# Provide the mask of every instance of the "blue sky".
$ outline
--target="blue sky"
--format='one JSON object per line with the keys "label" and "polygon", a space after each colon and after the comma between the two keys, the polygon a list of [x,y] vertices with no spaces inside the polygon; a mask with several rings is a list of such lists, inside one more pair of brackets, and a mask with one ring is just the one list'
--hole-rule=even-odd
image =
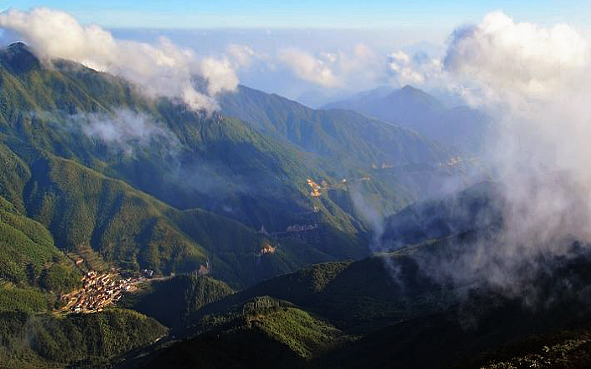
{"label": "blue sky", "polygon": [[488,12],[501,9],[518,21],[524,21],[548,24],[559,22],[568,22],[583,30],[591,30],[591,1],[559,0],[504,0],[490,1],[458,0],[454,1],[424,0],[385,0],[363,1],[341,0],[221,0],[184,1],[180,0],[105,0],[97,1],[81,0],[73,1],[57,0],[53,1],[11,0],[0,2],[4,9],[12,7],[24,10],[33,7],[44,6],[68,11],[83,23],[96,23],[106,27],[188,28],[398,28],[443,31],[464,23],[477,22]]}
{"label": "blue sky", "polygon": [[[46,7],[68,12],[83,24],[96,24],[110,29],[116,38],[156,43],[160,36],[165,36],[179,46],[192,49],[200,56],[214,55],[223,56],[230,44],[246,45],[256,52],[253,64],[238,71],[240,81],[249,86],[276,93],[308,103],[306,96],[318,103],[322,93],[330,101],[338,93],[348,94],[353,89],[366,89],[393,83],[381,77],[382,67],[387,69],[386,56],[401,50],[410,55],[426,54],[439,58],[445,50],[446,41],[455,28],[467,24],[479,24],[487,13],[501,9],[516,22],[530,22],[549,27],[559,22],[566,22],[578,29],[584,35],[591,37],[591,0],[499,0],[495,1],[483,0],[377,0],[364,2],[348,0],[205,0],[198,1],[168,0],[93,0],[64,1],[0,0],[0,10],[11,8],[26,10],[37,7]],[[376,77],[361,77],[341,89],[329,88],[299,77],[287,63],[276,60],[278,51],[285,48],[297,48],[326,64],[328,55],[337,55],[346,62],[355,64],[354,49],[359,44],[368,46],[380,60],[384,58],[384,66],[377,66]],[[343,71],[344,79],[357,77],[357,72]],[[373,67],[362,64],[354,68],[370,71]],[[17,41],[0,37],[4,43]]]}

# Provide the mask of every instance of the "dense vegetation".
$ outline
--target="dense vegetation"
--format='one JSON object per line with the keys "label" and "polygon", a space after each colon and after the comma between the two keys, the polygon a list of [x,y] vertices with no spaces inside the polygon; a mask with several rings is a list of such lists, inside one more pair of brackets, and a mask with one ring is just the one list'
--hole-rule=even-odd
{"label": "dense vegetation", "polygon": [[[247,122],[255,129],[294,145],[307,152],[313,153],[331,165],[323,165],[339,179],[346,177],[350,187],[364,199],[368,207],[387,215],[418,199],[431,197],[440,193],[441,187],[432,184],[460,175],[472,165],[465,162],[455,167],[448,166],[447,162],[450,157],[458,154],[455,150],[426,140],[415,132],[396,125],[373,119],[351,111],[339,110],[315,110],[274,94],[268,94],[240,85],[237,93],[224,95],[219,102],[224,113]],[[372,183],[365,183],[359,179],[370,176]],[[363,222],[364,215],[350,212]]]}
{"label": "dense vegetation", "polygon": [[5,286],[0,287],[0,312],[16,311],[29,312],[35,312],[44,311],[51,307],[49,302],[51,301],[52,297],[38,290],[30,288],[19,288],[3,285]]}
{"label": "dense vegetation", "polygon": [[116,309],[100,313],[90,314],[69,315],[65,317],[59,317],[47,314],[33,315],[22,313],[0,313],[0,354],[2,366],[10,368],[35,367],[65,367],[70,364],[85,363],[107,364],[109,360],[132,349],[145,346],[166,334],[166,329],[156,321],[133,311]]}
{"label": "dense vegetation", "polygon": [[[529,312],[519,299],[509,299],[477,284],[467,295],[452,285],[440,285],[419,271],[414,255],[443,252],[452,244],[468,244],[480,225],[495,230],[496,218],[489,224],[469,222],[493,202],[477,191],[462,194],[458,204],[471,210],[460,214],[450,209],[458,203],[456,197],[413,206],[391,217],[380,242],[396,251],[368,258],[371,220],[362,208],[388,214],[423,196],[436,195],[439,179],[455,175],[467,168],[447,164],[454,151],[431,143],[412,131],[346,111],[315,111],[283,98],[244,88],[220,101],[226,116],[190,111],[174,100],[146,98],[127,82],[64,60],[45,66],[21,43],[0,52],[0,160],[5,164],[0,172],[0,364],[12,366],[107,366],[124,358],[154,367],[330,367],[431,366],[460,362],[512,338],[524,338],[536,328],[542,333],[564,328],[569,317],[588,313],[569,289],[549,279],[540,279],[548,290],[559,291],[560,301],[543,312]],[[99,313],[62,315],[50,312],[57,304],[56,295],[79,287],[81,270],[109,270],[115,266],[129,275],[150,268],[158,277],[124,300],[121,305],[139,312],[113,308]],[[130,119],[142,122],[154,134],[146,140],[133,136],[113,142],[88,131],[96,122],[122,127]],[[586,254],[558,266],[564,281],[579,287],[589,280]],[[458,317],[463,310],[476,311],[481,325],[470,331]],[[304,232],[284,232],[294,224],[312,227]],[[322,185],[311,194],[308,178]],[[164,342],[151,345],[168,331],[172,332]],[[540,318],[553,324],[536,326]],[[553,260],[548,260],[548,269],[557,268]],[[73,261],[83,259],[78,271]]]}
{"label": "dense vegetation", "polygon": [[[389,258],[388,264],[401,267],[396,283],[378,257],[348,264],[323,264],[268,281],[204,307],[195,314],[191,331],[199,335],[155,352],[147,359],[153,367],[215,367],[218,360],[240,368],[251,368],[261,364],[278,365],[276,354],[260,354],[272,349],[294,367],[328,368],[389,367],[414,367],[437,368],[453,365],[503,367],[510,364],[518,367],[533,364],[550,367],[587,362],[588,331],[591,327],[591,313],[586,302],[577,292],[590,281],[588,258],[548,264],[556,274],[556,278],[539,276],[539,289],[551,292],[556,300],[548,301],[545,309],[532,309],[520,297],[510,298],[482,286],[472,289],[469,293],[436,284],[417,273],[406,253],[396,253],[380,258]],[[243,347],[234,356],[224,357],[224,353],[237,345]],[[502,350],[494,350],[482,356],[478,354],[506,344]],[[186,355],[187,361],[173,359],[179,355]],[[532,334],[541,336],[523,341]]]}
{"label": "dense vegetation", "polygon": [[[304,367],[314,358],[342,343],[351,339],[330,324],[296,307],[290,303],[265,296],[261,296],[232,307],[226,314],[206,316],[201,323],[201,328],[206,329],[208,333],[186,342],[174,346],[155,358],[148,367],[172,367],[176,365],[199,368],[220,367],[228,365],[237,368],[255,367],[259,365],[278,365],[282,367]],[[216,343],[215,347],[210,347],[213,338]],[[205,352],[201,346],[207,347],[209,352]],[[239,344],[240,349],[231,349]]]}
{"label": "dense vegetation", "polygon": [[438,163],[442,158],[440,153],[446,151],[423,139],[411,131],[375,120],[350,111],[329,111],[312,109],[277,95],[271,95],[240,85],[238,93],[225,95],[221,101],[222,110],[229,115],[248,122],[261,131],[272,133],[304,149],[335,160],[344,159],[348,161],[339,165],[362,163],[368,167],[372,164],[387,163],[401,165],[412,163]]}
{"label": "dense vegetation", "polygon": [[[503,204],[493,184],[486,183],[440,201],[431,201],[413,206],[400,214],[401,226],[384,237],[408,235],[408,239],[402,237],[397,250],[367,259],[348,263],[324,263],[302,269],[297,272],[268,280],[203,307],[187,320],[192,324],[182,333],[197,336],[156,351],[146,360],[154,365],[165,365],[169,359],[178,367],[183,367],[183,362],[171,360],[174,355],[188,355],[191,365],[212,368],[222,355],[212,343],[219,343],[221,351],[239,344],[244,348],[228,364],[243,368],[277,364],[278,356],[246,354],[260,351],[263,347],[276,349],[291,366],[304,368],[413,367],[431,368],[452,367],[569,367],[588,364],[589,330],[591,326],[591,311],[588,304],[591,257],[584,247],[575,242],[569,258],[547,256],[531,278],[535,296],[506,293],[479,280],[467,286],[436,282],[418,268],[417,259],[429,255],[447,256],[451,252],[476,247],[478,237],[492,237],[504,219],[499,218],[498,206]],[[190,352],[201,344],[209,348],[200,364]],[[424,224],[433,224],[433,233],[425,232]],[[474,222],[480,215],[490,223]]]}
{"label": "dense vegetation", "polygon": [[24,216],[11,204],[0,196],[0,279],[21,287],[30,286],[40,286],[46,289],[57,292],[68,291],[79,285],[79,275],[54,244],[52,236],[43,225]]}
{"label": "dense vegetation", "polygon": [[156,319],[164,325],[177,328],[181,327],[187,317],[206,305],[233,293],[233,290],[224,283],[207,276],[199,276],[192,274],[176,276],[166,280],[149,282],[140,291],[128,294],[123,302],[124,306],[140,312]]}
{"label": "dense vegetation", "polygon": [[[126,82],[66,61],[55,61],[51,68],[38,61],[23,44],[14,44],[0,54],[0,157],[7,165],[0,174],[0,193],[22,213],[38,221],[51,232],[59,248],[80,253],[89,246],[107,261],[129,270],[148,268],[160,273],[185,272],[197,269],[209,259],[213,267],[213,274],[238,288],[279,273],[292,271],[311,262],[363,257],[367,253],[365,232],[355,215],[344,210],[327,196],[320,199],[310,198],[307,178],[324,178],[335,183],[339,181],[327,173],[335,170],[319,157],[258,132],[239,120],[205,116],[166,99],[154,100],[147,99]],[[315,232],[313,239],[288,240],[272,260],[259,267],[253,267],[252,256],[257,253],[262,241],[252,230],[264,225],[270,231],[284,231],[288,225],[322,223],[322,232]],[[159,132],[146,142],[130,139],[114,144],[86,134],[83,128],[97,121],[125,125],[126,119],[142,120]],[[304,261],[294,255],[307,255]],[[202,207],[213,212],[199,210],[194,207]]]}

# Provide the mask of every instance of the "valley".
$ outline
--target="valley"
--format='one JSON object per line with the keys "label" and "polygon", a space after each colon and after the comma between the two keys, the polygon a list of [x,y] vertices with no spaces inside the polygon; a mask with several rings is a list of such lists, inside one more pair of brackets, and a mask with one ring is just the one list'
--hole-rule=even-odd
{"label": "valley", "polygon": [[[401,368],[591,368],[591,177],[589,173],[587,87],[591,66],[586,39],[574,25],[516,22],[501,10],[486,14],[481,22],[447,30],[455,21],[477,19],[483,10],[465,4],[440,6],[404,3],[331,4],[239,4],[234,0],[199,4],[161,3],[91,4],[82,0],[77,8],[7,4],[0,17],[0,369],[281,368],[306,369]],[[273,21],[259,26],[271,13]]]}

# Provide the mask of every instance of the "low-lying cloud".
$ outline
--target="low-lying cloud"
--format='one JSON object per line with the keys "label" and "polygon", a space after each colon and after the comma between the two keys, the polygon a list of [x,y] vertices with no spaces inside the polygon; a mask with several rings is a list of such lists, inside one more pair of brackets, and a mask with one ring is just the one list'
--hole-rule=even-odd
{"label": "low-lying cloud", "polygon": [[487,163],[496,176],[502,195],[503,228],[493,237],[482,238],[474,242],[471,248],[459,247],[448,258],[433,260],[426,258],[420,259],[423,271],[441,281],[451,282],[459,286],[478,281],[514,296],[536,297],[535,278],[548,267],[547,262],[558,257],[567,258],[573,255],[572,240],[580,240],[583,245],[591,240],[591,148],[588,142],[591,135],[591,116],[587,113],[591,94],[591,68],[588,43],[577,31],[567,25],[562,24],[547,28],[527,23],[517,23],[501,12],[488,14],[480,24],[461,28],[453,33],[444,63],[444,71],[452,81],[470,93],[472,103],[488,111],[497,121],[498,135],[488,143],[490,155],[487,159]]}
{"label": "low-lying cloud", "polygon": [[120,109],[111,114],[78,114],[68,118],[74,127],[93,140],[100,143],[113,150],[123,152],[124,154],[132,156],[135,149],[154,149],[155,145],[167,151],[168,154],[175,154],[180,147],[180,143],[177,137],[162,124],[157,123],[147,115],[126,109]]}
{"label": "low-lying cloud", "polygon": [[[231,171],[223,164],[204,159],[182,144],[181,139],[164,123],[147,114],[127,109],[118,109],[113,112],[97,113],[83,113],[61,117],[55,129],[64,128],[70,133],[91,139],[98,145],[107,149],[106,155],[112,157],[122,156],[129,158],[144,160],[148,154],[149,162],[156,163],[161,159],[158,170],[163,173],[162,178],[157,178],[173,188],[188,193],[193,192],[209,196],[221,202],[249,191],[248,179]],[[56,118],[45,114],[44,119],[54,119]]]}
{"label": "low-lying cloud", "polygon": [[[116,39],[110,32],[96,25],[84,26],[67,13],[46,8],[36,8],[26,12],[13,9],[0,13],[0,27],[6,30],[17,34],[42,58],[48,60],[61,58],[75,61],[95,70],[107,72],[126,79],[141,86],[143,91],[152,96],[164,96],[181,100],[194,110],[204,109],[211,111],[216,109],[215,96],[221,93],[235,90],[239,82],[230,57],[218,58],[210,57],[199,60],[191,50],[179,48],[166,38],[162,38],[154,45],[140,42]],[[193,81],[194,75],[203,78],[207,83],[207,94],[194,89]]]}

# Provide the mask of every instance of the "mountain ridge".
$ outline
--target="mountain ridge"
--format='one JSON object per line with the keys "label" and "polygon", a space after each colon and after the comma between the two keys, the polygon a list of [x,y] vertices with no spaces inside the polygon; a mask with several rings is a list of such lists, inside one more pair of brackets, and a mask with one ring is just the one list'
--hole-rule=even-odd
{"label": "mountain ridge", "polygon": [[471,153],[479,153],[490,128],[491,130],[491,120],[483,112],[467,106],[446,107],[434,97],[427,93],[410,85],[406,85],[399,89],[392,90],[387,94],[373,94],[372,90],[360,93],[349,98],[324,105],[319,109],[334,110],[351,110],[372,117],[413,129],[430,139],[445,143],[454,146]]}

